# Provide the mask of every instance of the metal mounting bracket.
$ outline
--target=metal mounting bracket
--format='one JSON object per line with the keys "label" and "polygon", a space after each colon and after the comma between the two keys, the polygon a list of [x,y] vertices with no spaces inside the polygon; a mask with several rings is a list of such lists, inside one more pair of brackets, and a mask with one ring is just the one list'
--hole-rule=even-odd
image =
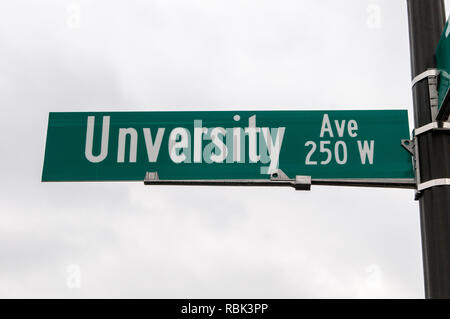
{"label": "metal mounting bracket", "polygon": [[344,186],[367,187],[399,188],[416,189],[416,184],[415,180],[410,178],[398,179],[380,179],[374,178],[352,179],[328,179],[312,178],[308,176],[297,175],[294,180],[290,178],[281,170],[279,169],[270,175],[270,179],[237,179],[205,180],[200,179],[196,180],[160,180],[157,172],[148,172],[145,174],[144,185],[185,185],[208,186],[289,186],[299,190],[310,190],[312,184],[316,185],[333,186]]}
{"label": "metal mounting bracket", "polygon": [[148,172],[145,174],[144,185],[187,185],[210,186],[289,186],[293,187],[297,190],[311,190],[311,176],[298,176],[294,179],[290,179],[282,170],[278,169],[270,175],[270,179],[223,179],[207,180],[203,179],[193,180],[160,180],[159,177],[158,172]]}
{"label": "metal mounting bracket", "polygon": [[298,190],[310,190],[311,188],[311,176],[303,176],[297,175],[295,179],[293,180],[288,177],[281,169],[276,170],[272,175],[271,173],[270,180],[273,181],[279,181],[290,182],[295,189]]}
{"label": "metal mounting bracket", "polygon": [[414,147],[415,145],[414,140],[403,139],[402,141],[401,139],[401,144],[403,148],[409,152],[413,157],[414,155]]}
{"label": "metal mounting bracket", "polygon": [[[430,187],[442,185],[444,184],[435,185],[434,180],[429,181],[421,183],[420,170],[419,155],[418,148],[419,148],[417,140],[419,136],[431,131],[450,131],[450,123],[448,122],[435,121],[414,129],[413,132],[414,137],[413,140],[402,140],[402,145],[409,153],[413,154],[414,162],[414,166],[416,185],[417,185],[416,190],[415,199],[418,200],[421,194],[421,191]],[[445,178],[441,178],[436,180],[441,182],[448,179]]]}
{"label": "metal mounting bracket", "polygon": [[[417,137],[415,136],[410,140],[407,139],[401,140],[401,144],[403,148],[409,152],[412,156],[414,173],[415,179],[414,177],[415,185],[418,185],[420,182],[420,169],[418,153],[418,148]],[[415,186],[416,190],[415,198],[416,200],[418,199],[420,195],[420,190],[419,192]],[[413,134],[414,136],[414,132],[413,130]]]}
{"label": "metal mounting bracket", "polygon": [[439,70],[435,69],[429,69],[414,77],[411,84],[413,88],[418,82],[419,82],[427,78],[428,84],[430,103],[430,111],[432,119],[436,119],[438,112],[438,84]]}

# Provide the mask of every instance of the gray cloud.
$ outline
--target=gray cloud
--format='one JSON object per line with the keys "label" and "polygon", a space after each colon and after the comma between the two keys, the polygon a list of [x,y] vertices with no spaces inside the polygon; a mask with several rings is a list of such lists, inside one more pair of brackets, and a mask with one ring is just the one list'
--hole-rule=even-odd
{"label": "gray cloud", "polygon": [[[418,206],[411,191],[351,188],[316,187],[310,192],[296,192],[289,189],[148,187],[138,183],[40,183],[48,111],[125,110],[293,109],[333,108],[407,108],[412,118],[406,2],[397,1],[264,1],[134,1],[125,3],[116,1],[23,1],[0,3],[0,105],[3,115],[0,120],[4,134],[0,135],[1,158],[0,213],[0,297],[212,297],[351,297],[423,297],[423,286]],[[367,28],[367,7],[371,2],[381,7],[381,28]],[[66,284],[69,264],[78,264],[81,270],[81,289],[69,289]],[[71,5],[80,10],[79,27],[71,28],[69,22]]]}

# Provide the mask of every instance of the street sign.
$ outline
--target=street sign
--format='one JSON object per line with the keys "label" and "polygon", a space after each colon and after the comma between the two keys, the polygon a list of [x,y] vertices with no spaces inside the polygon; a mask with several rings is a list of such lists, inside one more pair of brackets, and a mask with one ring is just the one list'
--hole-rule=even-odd
{"label": "street sign", "polygon": [[49,113],[49,119],[42,181],[143,181],[147,172],[156,172],[161,180],[266,179],[279,169],[291,178],[300,175],[323,179],[410,179],[414,176],[410,154],[401,147],[401,140],[409,138],[407,110],[356,110],[352,111],[214,111],[192,112],[91,112]]}
{"label": "street sign", "polygon": [[450,96],[449,92],[450,84],[450,26],[448,20],[442,33],[435,53],[437,68],[439,71],[438,94],[438,119],[442,120],[446,120],[450,113]]}

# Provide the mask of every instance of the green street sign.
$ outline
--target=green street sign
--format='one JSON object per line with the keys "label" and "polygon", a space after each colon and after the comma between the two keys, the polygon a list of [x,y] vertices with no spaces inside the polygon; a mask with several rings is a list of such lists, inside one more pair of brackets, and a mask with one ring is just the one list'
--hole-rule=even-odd
{"label": "green street sign", "polygon": [[449,20],[448,20],[442,33],[435,53],[437,68],[439,72],[438,93],[438,108],[439,118],[445,120],[448,116],[450,112],[450,95],[448,94],[450,86],[450,29]]}
{"label": "green street sign", "polygon": [[91,112],[49,113],[49,119],[42,181],[143,181],[147,172],[157,172],[160,180],[266,179],[279,169],[292,178],[299,175],[322,179],[409,179],[414,176],[410,154],[401,147],[401,140],[409,138],[407,110],[377,110],[357,111],[215,111],[193,112]]}

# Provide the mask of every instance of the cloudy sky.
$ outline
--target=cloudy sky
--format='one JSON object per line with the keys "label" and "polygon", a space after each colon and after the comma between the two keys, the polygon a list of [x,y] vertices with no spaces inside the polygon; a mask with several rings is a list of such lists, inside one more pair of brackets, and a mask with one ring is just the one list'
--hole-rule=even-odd
{"label": "cloudy sky", "polygon": [[0,107],[2,112],[0,142],[0,297],[37,297],[262,298],[424,298],[418,202],[411,190],[349,188],[315,186],[310,192],[296,192],[290,188],[176,187],[152,187],[137,183],[40,183],[49,111],[204,110],[408,109],[412,124],[412,107],[406,1],[402,0],[280,0],[143,0],[121,1],[99,0],[18,0],[0,2]]}

